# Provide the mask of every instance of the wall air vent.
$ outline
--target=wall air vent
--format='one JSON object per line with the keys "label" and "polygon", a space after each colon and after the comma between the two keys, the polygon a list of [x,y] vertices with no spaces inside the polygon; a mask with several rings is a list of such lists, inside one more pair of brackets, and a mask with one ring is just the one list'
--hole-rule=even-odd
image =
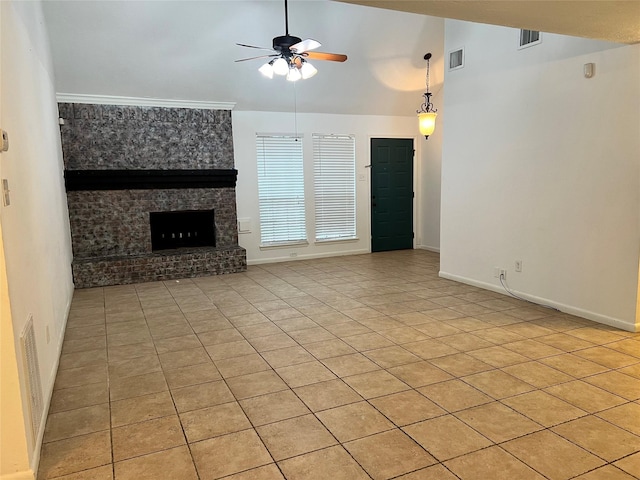
{"label": "wall air vent", "polygon": [[449,70],[461,69],[464,65],[464,48],[459,48],[459,49],[449,52]]}
{"label": "wall air vent", "polygon": [[38,357],[37,353],[35,333],[33,323],[33,317],[30,315],[26,325],[20,337],[21,349],[23,364],[26,375],[31,423],[32,444],[35,444],[37,438],[40,430],[44,409],[43,398]]}
{"label": "wall air vent", "polygon": [[519,47],[523,48],[539,44],[541,41],[541,36],[540,32],[535,30],[531,30],[521,29],[520,32],[520,36]]}

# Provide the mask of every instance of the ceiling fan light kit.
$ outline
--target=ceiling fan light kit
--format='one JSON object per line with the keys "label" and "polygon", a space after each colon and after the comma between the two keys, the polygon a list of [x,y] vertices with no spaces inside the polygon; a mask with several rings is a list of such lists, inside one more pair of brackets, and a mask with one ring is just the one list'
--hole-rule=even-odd
{"label": "ceiling fan light kit", "polygon": [[263,50],[272,50],[276,53],[237,60],[239,62],[262,58],[273,58],[258,69],[264,76],[271,79],[274,75],[286,76],[287,80],[294,82],[299,80],[313,77],[317,72],[316,68],[308,62],[307,58],[340,62],[347,61],[347,56],[343,54],[336,54],[310,51],[321,46],[320,42],[312,39],[302,40],[300,37],[289,35],[288,24],[288,1],[284,0],[285,8],[285,35],[273,38],[272,49],[237,43],[241,46]]}
{"label": "ceiling fan light kit", "polygon": [[426,91],[423,95],[424,101],[420,107],[416,112],[418,115],[420,133],[425,136],[426,140],[432,134],[435,128],[435,123],[437,115],[437,109],[434,108],[431,99],[432,94],[429,90],[429,72],[431,53],[426,53],[423,58],[427,61],[426,76]]}
{"label": "ceiling fan light kit", "polygon": [[267,78],[273,78],[274,74],[284,76],[290,81],[296,81],[300,79],[307,79],[313,76],[317,73],[317,69],[309,62],[303,59],[290,64],[283,58],[279,58],[276,60],[272,60],[261,66],[258,70]]}

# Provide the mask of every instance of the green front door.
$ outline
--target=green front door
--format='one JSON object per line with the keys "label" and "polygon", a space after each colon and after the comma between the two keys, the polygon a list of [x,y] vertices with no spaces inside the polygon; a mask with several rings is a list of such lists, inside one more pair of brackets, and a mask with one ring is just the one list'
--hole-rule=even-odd
{"label": "green front door", "polygon": [[405,249],[413,249],[413,161],[414,151],[412,139],[380,139],[371,139],[371,208],[372,252]]}

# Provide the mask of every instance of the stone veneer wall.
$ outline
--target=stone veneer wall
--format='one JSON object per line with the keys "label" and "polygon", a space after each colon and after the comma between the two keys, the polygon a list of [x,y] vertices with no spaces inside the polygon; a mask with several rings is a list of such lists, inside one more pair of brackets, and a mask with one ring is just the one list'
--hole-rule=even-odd
{"label": "stone veneer wall", "polygon": [[176,108],[59,103],[59,114],[65,123],[61,129],[65,168],[71,170],[112,169],[139,169],[143,170],[162,169],[170,170],[185,169],[233,169],[234,165],[231,112],[227,110],[215,110]]}
{"label": "stone veneer wall", "polygon": [[[238,244],[235,187],[209,188],[111,190],[79,190],[67,192],[74,258],[73,267],[76,288],[111,285],[236,272],[246,270],[246,253]],[[232,169],[234,164],[230,111],[128,106],[77,104],[60,103],[58,108],[62,119],[61,135],[66,170],[175,170]],[[148,212],[215,209],[216,247],[152,252]]]}
{"label": "stone veneer wall", "polygon": [[85,288],[102,286],[117,285],[213,275],[234,273],[246,270],[246,251],[242,248],[237,246],[230,248],[201,248],[157,255],[148,255],[84,259],[74,260],[73,276],[76,288]]}

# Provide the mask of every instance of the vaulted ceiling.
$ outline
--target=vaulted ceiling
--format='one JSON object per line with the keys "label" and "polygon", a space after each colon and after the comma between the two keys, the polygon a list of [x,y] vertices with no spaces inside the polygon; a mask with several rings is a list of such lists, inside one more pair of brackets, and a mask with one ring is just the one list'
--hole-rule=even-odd
{"label": "vaulted ceiling", "polygon": [[[421,92],[425,86],[425,53],[432,50],[442,64],[443,36],[443,19],[416,14],[390,11],[324,0],[290,0],[289,5],[289,28],[290,34],[321,41],[320,51],[348,54],[346,63],[314,61],[319,73],[312,78],[292,84],[281,77],[265,78],[257,70],[266,60],[256,60],[236,63],[235,60],[270,52],[240,47],[236,43],[270,47],[273,37],[285,34],[284,5],[283,0],[147,1],[71,1],[45,0],[44,5],[45,18],[51,40],[57,91],[61,93],[89,94],[237,103],[235,110],[288,111],[352,114],[412,115],[422,101]],[[442,81],[442,67],[434,67],[434,88]]]}
{"label": "vaulted ceiling", "polygon": [[[56,87],[59,93],[119,96],[236,103],[236,110],[288,111],[351,114],[412,115],[421,103],[425,84],[425,53],[432,52],[431,71],[431,90],[437,93],[442,86],[443,74],[444,16],[493,23],[501,23],[526,28],[538,28],[537,23],[523,21],[511,7],[497,8],[512,4],[545,3],[541,14],[532,17],[560,21],[552,4],[640,4],[637,0],[617,2],[581,1],[558,2],[502,1],[413,1],[367,2],[368,6],[325,0],[289,0],[289,31],[293,35],[322,42],[321,51],[348,54],[346,63],[314,62],[319,71],[315,77],[294,84],[281,77],[266,79],[257,70],[265,60],[239,62],[235,60],[262,54],[260,50],[239,47],[236,43],[270,47],[272,38],[285,33],[283,0],[192,0],[143,1],[94,0],[90,1],[44,0],[44,14],[51,41]],[[368,4],[410,10],[406,12],[373,7]],[[503,10],[514,14],[505,18]],[[539,28],[544,31],[555,31],[550,28]]]}

